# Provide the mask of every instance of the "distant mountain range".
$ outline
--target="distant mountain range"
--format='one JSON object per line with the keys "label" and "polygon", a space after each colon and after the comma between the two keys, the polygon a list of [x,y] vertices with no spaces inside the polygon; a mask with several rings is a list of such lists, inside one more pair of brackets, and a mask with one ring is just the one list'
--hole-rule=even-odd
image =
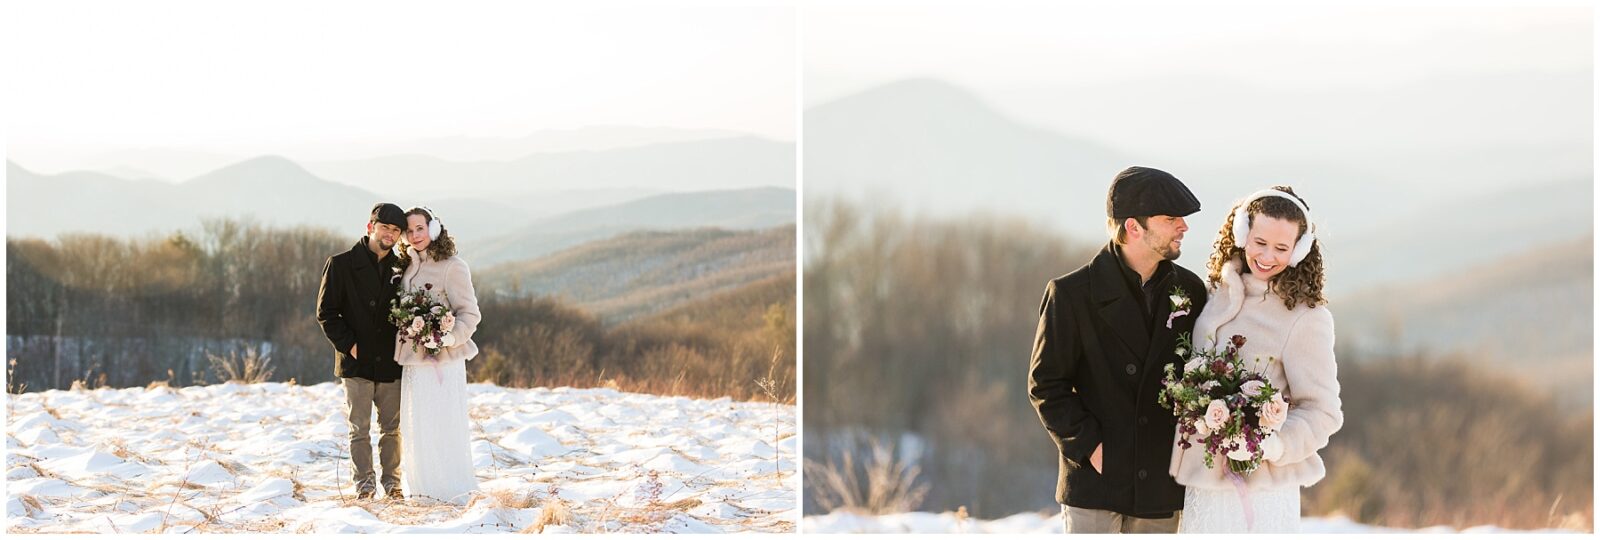
{"label": "distant mountain range", "polygon": [[665,232],[636,232],[590,242],[535,259],[490,266],[474,263],[479,296],[555,295],[572,300],[611,323],[674,309],[693,301],[783,275],[790,276],[789,286],[792,292],[796,269],[794,228],[793,224],[768,229],[737,231],[721,229],[699,229]]}
{"label": "distant mountain range", "polygon": [[666,231],[709,227],[739,230],[763,229],[795,222],[795,191],[783,188],[754,188],[736,190],[664,194],[610,206],[577,211],[536,221],[486,242],[476,255],[477,260],[490,264],[538,257],[585,242],[613,237],[624,232],[637,230]]}
{"label": "distant mountain range", "polygon": [[47,176],[35,174],[12,162],[7,163],[7,236],[50,236],[65,232],[86,232],[117,236],[162,233],[196,226],[201,218],[253,219],[264,224],[318,226],[358,235],[364,227],[367,213],[378,197],[366,191],[320,179],[293,162],[280,157],[268,156],[237,163],[178,184],[147,180],[127,180],[97,173],[78,172]]}
{"label": "distant mountain range", "polygon": [[775,187],[668,193],[619,188],[578,189],[501,197],[466,197],[443,189],[438,200],[396,200],[319,177],[283,157],[267,156],[233,164],[178,184],[149,180],[129,180],[89,171],[41,176],[11,162],[7,162],[7,235],[13,237],[52,237],[69,231],[118,236],[160,234],[196,227],[205,218],[230,218],[277,226],[304,225],[327,228],[355,237],[363,233],[369,209],[375,202],[386,200],[408,206],[424,203],[435,210],[474,263],[489,264],[536,257],[575,245],[640,230],[670,230],[715,227],[746,230],[768,228],[795,222],[795,190]]}
{"label": "distant mountain range", "polygon": [[[1493,193],[1451,198],[1446,192],[1428,200],[1412,200],[1405,211],[1347,218],[1331,216],[1327,240],[1329,286],[1331,290],[1349,292],[1379,284],[1414,281],[1437,275],[1452,275],[1465,269],[1506,260],[1532,246],[1565,243],[1592,236],[1594,229],[1593,207],[1594,187],[1590,178],[1527,184]],[[1348,234],[1345,227],[1362,218],[1372,224],[1365,233]]]}
{"label": "distant mountain range", "polygon": [[978,208],[1049,220],[1081,236],[1104,230],[1105,193],[1111,179],[1120,169],[1139,163],[1117,150],[1055,132],[1022,124],[1003,116],[972,93],[948,83],[930,79],[914,79],[893,83],[807,109],[804,118],[806,197],[844,196],[942,213],[960,212]]}
{"label": "distant mountain range", "polygon": [[[1218,166],[1223,157],[1203,163],[1128,153],[1085,139],[1013,120],[969,90],[940,80],[912,79],[891,83],[808,108],[805,112],[805,198],[844,197],[870,204],[943,214],[997,213],[1044,221],[1081,240],[1104,242],[1105,194],[1115,173],[1132,164],[1166,169],[1184,181],[1202,202],[1202,210],[1190,217],[1182,265],[1202,269],[1223,218],[1235,200],[1271,184],[1289,184],[1308,200],[1319,225],[1329,259],[1328,286],[1333,293],[1352,292],[1374,284],[1410,280],[1497,258],[1519,248],[1519,239],[1570,240],[1593,231],[1593,177],[1548,177],[1500,166],[1506,172],[1499,191],[1484,191],[1482,179],[1476,191],[1417,187],[1424,184],[1452,187],[1451,178],[1397,177],[1377,166],[1332,155],[1317,161],[1262,158],[1242,147],[1232,165]],[[1461,157],[1435,152],[1428,158],[1457,160]],[[1526,149],[1512,149],[1517,157],[1527,154]]]}
{"label": "distant mountain range", "polygon": [[1501,371],[1516,374],[1538,386],[1555,388],[1567,402],[1592,403],[1594,304],[1594,238],[1591,231],[1580,239],[1538,244],[1525,238],[1515,242],[1522,250],[1424,278],[1401,281],[1333,298],[1330,307],[1335,316],[1340,347],[1366,354],[1392,354],[1424,351],[1435,354],[1459,354]]}
{"label": "distant mountain range", "polygon": [[532,193],[584,189],[642,189],[660,191],[695,191],[795,185],[794,144],[746,136],[674,142],[596,151],[542,152],[506,161],[452,161],[424,155],[400,155],[352,161],[316,162],[307,167],[323,177],[376,192],[412,197],[436,194],[446,185],[451,195],[478,197],[522,197]]}

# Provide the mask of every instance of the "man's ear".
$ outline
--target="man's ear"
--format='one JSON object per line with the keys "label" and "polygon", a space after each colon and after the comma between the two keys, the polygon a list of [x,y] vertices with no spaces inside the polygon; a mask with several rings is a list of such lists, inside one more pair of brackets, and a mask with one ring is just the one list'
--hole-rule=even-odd
{"label": "man's ear", "polygon": [[1139,223],[1137,218],[1130,217],[1124,219],[1124,227],[1130,238],[1136,235],[1141,237],[1146,230]]}
{"label": "man's ear", "polygon": [[370,221],[369,222],[366,227],[366,231],[369,236],[373,233],[374,229],[374,222]]}

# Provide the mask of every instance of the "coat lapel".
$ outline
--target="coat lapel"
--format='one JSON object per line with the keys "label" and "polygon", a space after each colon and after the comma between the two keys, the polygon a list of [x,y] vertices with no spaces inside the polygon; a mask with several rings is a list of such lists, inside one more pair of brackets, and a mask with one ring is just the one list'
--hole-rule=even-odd
{"label": "coat lapel", "polygon": [[[1171,301],[1166,301],[1157,302],[1157,323],[1149,343],[1161,345],[1151,347],[1144,359],[1145,367],[1144,373],[1148,376],[1153,372],[1160,376],[1162,371],[1161,367],[1173,358],[1175,347],[1176,330],[1182,321],[1173,321],[1170,329],[1167,323],[1171,312]],[[1168,278],[1161,288],[1156,289],[1164,300],[1177,278],[1173,276]],[[1196,315],[1191,308],[1191,313],[1184,317],[1190,317]]]}
{"label": "coat lapel", "polygon": [[370,253],[365,252],[367,248],[363,239],[353,250],[355,257],[355,263],[352,267],[352,277],[361,292],[361,297],[370,302],[374,302],[382,296],[381,284],[377,278],[379,273],[371,260]]}
{"label": "coat lapel", "polygon": [[1106,324],[1135,358],[1146,358],[1149,350],[1150,340],[1143,317],[1143,311],[1128,289],[1115,256],[1108,247],[1093,262],[1094,271],[1090,288],[1093,292],[1098,315]]}

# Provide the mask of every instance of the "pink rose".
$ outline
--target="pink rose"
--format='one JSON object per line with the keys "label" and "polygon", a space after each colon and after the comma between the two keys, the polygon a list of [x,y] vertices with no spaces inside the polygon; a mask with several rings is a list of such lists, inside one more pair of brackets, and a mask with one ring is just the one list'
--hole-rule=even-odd
{"label": "pink rose", "polygon": [[415,335],[423,330],[426,324],[425,320],[419,316],[413,319],[410,326],[410,334]]}
{"label": "pink rose", "polygon": [[1270,400],[1262,405],[1259,414],[1261,426],[1265,428],[1275,430],[1282,426],[1286,420],[1289,409],[1289,404],[1283,399],[1281,394],[1275,394]]}
{"label": "pink rose", "polygon": [[440,321],[440,331],[447,334],[453,331],[456,320],[453,314],[447,314],[442,317]]}
{"label": "pink rose", "polygon": [[1247,396],[1252,398],[1260,396],[1265,383],[1258,380],[1252,380],[1245,383],[1241,386],[1241,391]]}
{"label": "pink rose", "polygon": [[1209,430],[1215,431],[1225,424],[1230,418],[1230,412],[1226,404],[1221,399],[1216,399],[1211,401],[1202,420]]}

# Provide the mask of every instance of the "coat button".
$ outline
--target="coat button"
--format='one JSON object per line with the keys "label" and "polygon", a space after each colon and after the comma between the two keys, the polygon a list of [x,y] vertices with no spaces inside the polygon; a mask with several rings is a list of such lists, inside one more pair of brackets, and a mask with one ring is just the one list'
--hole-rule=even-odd
{"label": "coat button", "polygon": [[1149,476],[1146,470],[1142,469],[1137,472],[1138,479],[1144,480]]}
{"label": "coat button", "polygon": [[1144,425],[1148,425],[1149,421],[1147,416],[1140,416],[1138,420],[1139,424],[1143,426]]}
{"label": "coat button", "polygon": [[1127,364],[1125,369],[1127,374],[1132,375],[1136,374],[1138,368],[1135,364]]}
{"label": "coat button", "polygon": [[369,300],[369,307],[371,307],[375,306],[375,301]]}

